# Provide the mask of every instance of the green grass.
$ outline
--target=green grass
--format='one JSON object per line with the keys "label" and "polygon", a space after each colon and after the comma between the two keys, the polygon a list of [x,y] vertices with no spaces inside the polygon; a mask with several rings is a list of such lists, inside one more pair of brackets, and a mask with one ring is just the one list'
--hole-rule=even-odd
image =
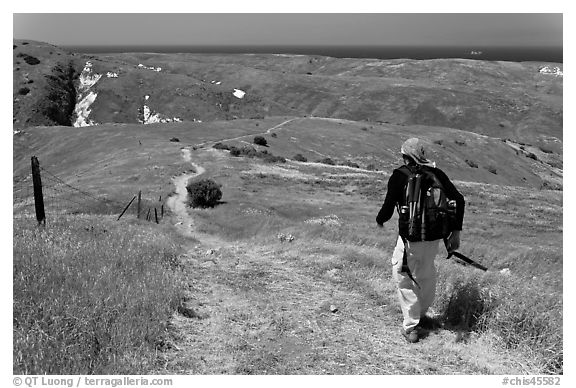
{"label": "green grass", "polygon": [[448,327],[465,332],[491,333],[496,335],[504,347],[531,355],[540,366],[540,373],[562,374],[563,368],[562,299],[557,295],[548,292],[544,289],[517,276],[505,275],[494,273],[483,274],[469,269],[456,268],[456,265],[445,265],[438,283],[439,292],[435,305]]}
{"label": "green grass", "polygon": [[166,229],[152,224],[117,222],[105,216],[63,216],[44,227],[38,227],[32,218],[17,218],[14,222],[13,306],[14,356],[13,374],[132,374],[145,373],[155,361],[155,354],[165,342],[168,320],[180,302],[182,291],[182,279],[177,258],[179,249]]}
{"label": "green grass", "polygon": [[[563,373],[562,296],[562,192],[534,190],[527,188],[457,182],[468,203],[460,251],[489,267],[491,272],[485,273],[438,258],[439,276],[437,297],[433,309],[448,331],[455,334],[462,357],[488,359],[490,354],[504,354],[526,366],[523,370],[529,373]],[[393,317],[401,318],[390,277],[389,258],[396,239],[396,216],[382,229],[375,228],[374,219],[385,193],[385,179],[379,172],[367,177],[344,175],[353,171],[330,172],[333,167],[290,164],[267,169],[248,161],[239,162],[229,157],[220,160],[218,167],[212,166],[211,177],[218,180],[220,171],[227,171],[223,194],[226,203],[212,210],[194,213],[202,231],[223,237],[238,244],[243,241],[254,247],[277,250],[315,282],[326,283],[326,289],[340,290],[381,308]],[[285,355],[271,366],[269,348],[265,347],[248,364],[233,373],[300,373],[301,369],[283,364],[293,362],[292,358]],[[501,373],[501,367],[484,361],[490,365],[479,366],[481,373]],[[294,243],[281,243],[276,236],[280,233],[295,235]],[[263,288],[255,298],[264,298],[273,304],[276,299]],[[375,369],[362,369],[355,366],[349,373],[373,373]],[[285,315],[281,322],[289,327],[299,324]],[[334,225],[308,221],[322,219],[338,219]],[[245,325],[255,324],[256,316],[244,316]],[[318,356],[320,364],[326,366],[333,361]],[[245,284],[242,289],[256,292],[255,285]],[[358,312],[359,320],[367,322],[372,318]],[[236,174],[223,167],[234,162]],[[343,356],[342,352],[332,349],[335,358]],[[333,366],[332,372],[341,373],[346,370]],[[510,269],[510,275],[500,274],[501,269]],[[273,320],[272,311],[263,315]],[[252,275],[256,276],[259,270],[254,267]],[[434,345],[446,348],[445,343]]]}
{"label": "green grass", "polygon": [[[226,151],[191,149],[193,162],[208,169],[204,176],[222,185],[222,202],[213,209],[190,209],[190,215],[203,243],[174,234],[168,222],[156,224],[137,221],[132,213],[115,222],[119,210],[86,203],[85,215],[69,215],[83,209],[69,208],[51,214],[46,228],[36,228],[34,220],[14,211],[14,373],[70,373],[317,374],[450,374],[563,373],[562,304],[562,191],[456,181],[468,201],[460,251],[491,268],[488,274],[437,258],[440,274],[434,310],[447,327],[409,349],[398,334],[401,319],[390,271],[390,256],[396,240],[396,216],[382,229],[375,226],[375,217],[384,199],[387,179],[401,138],[390,128],[379,126],[362,131],[352,149],[341,152],[350,137],[348,126],[315,119],[299,120],[277,129],[277,137],[269,139],[271,153],[284,156],[302,152],[312,161],[320,157],[311,148],[365,165],[381,155],[358,152],[374,136],[385,135],[392,143],[384,146],[383,172],[370,172],[352,168],[305,163],[268,164],[258,159],[232,157]],[[88,133],[68,131],[74,146],[60,145],[50,131],[39,136],[33,145],[45,167],[84,190],[125,203],[141,188],[147,205],[173,191],[171,177],[191,169],[182,159],[181,145],[166,140],[175,135],[188,145],[221,140],[215,123],[194,128],[177,124],[160,133],[157,128],[127,127],[125,135],[107,138],[115,128],[91,128],[103,148],[87,154],[81,147]],[[242,120],[227,122],[223,136],[252,138],[255,132]],[[205,319],[187,319],[173,314],[184,294]],[[15,177],[26,174],[30,156],[23,157],[15,157]],[[333,143],[310,138],[313,129],[322,136],[332,136],[338,127]],[[174,258],[184,249],[189,259],[180,268]],[[279,241],[279,233],[296,237],[293,242]],[[177,342],[182,352],[165,347],[167,341]],[[56,154],[71,148],[63,163]],[[441,136],[441,129],[430,129],[431,136]],[[447,163],[458,164],[447,150]],[[330,304],[338,305],[338,313],[329,312]],[[215,248],[217,252],[206,256],[206,248]],[[168,322],[177,327],[167,335]],[[510,277],[499,273],[502,269],[510,269]],[[106,160],[106,148],[115,149]],[[507,179],[500,174],[490,182]],[[283,121],[277,117],[269,126]]]}

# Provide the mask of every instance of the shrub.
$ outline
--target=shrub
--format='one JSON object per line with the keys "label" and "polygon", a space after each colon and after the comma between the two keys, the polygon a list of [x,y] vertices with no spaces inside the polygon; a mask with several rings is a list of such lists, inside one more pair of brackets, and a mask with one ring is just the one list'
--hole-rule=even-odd
{"label": "shrub", "polygon": [[443,140],[439,139],[438,140],[434,140],[433,143],[441,146],[443,145]]}
{"label": "shrub", "polygon": [[171,137],[173,138],[170,138],[170,142],[180,142],[179,138],[175,137]]}
{"label": "shrub", "polygon": [[474,168],[478,168],[478,164],[475,162],[471,160],[467,159],[465,161],[470,167]]}
{"label": "shrub", "polygon": [[17,55],[19,56],[17,57],[22,57],[27,64],[32,65],[36,65],[40,63],[40,60],[34,57],[27,54],[21,53]]}
{"label": "shrub", "polygon": [[372,163],[366,166],[366,170],[373,171],[377,171],[377,167],[373,164]]}
{"label": "shrub", "polygon": [[267,142],[265,138],[262,136],[255,136],[253,140],[254,144],[262,146],[267,146]]}
{"label": "shrub", "polygon": [[224,144],[220,142],[218,142],[213,145],[214,150],[215,149],[225,150],[229,150],[232,148],[228,145]]}
{"label": "shrub", "polygon": [[27,87],[23,87],[19,89],[18,93],[21,95],[27,95],[30,91],[31,90]]}
{"label": "shrub", "polygon": [[497,175],[497,171],[496,167],[495,167],[491,165],[492,166],[487,166],[486,169],[493,174]]}
{"label": "shrub", "polygon": [[553,150],[545,146],[539,146],[539,149],[543,152],[547,154],[550,154],[554,152]]}
{"label": "shrub", "polygon": [[455,268],[451,266],[451,270],[440,272],[438,289],[445,291],[439,292],[435,305],[445,325],[465,331],[490,332],[497,334],[506,348],[530,348],[540,360],[545,373],[562,373],[562,331],[557,328],[562,326],[562,307],[554,295],[542,292],[520,278],[511,277],[504,280],[497,274],[472,272],[467,268]]}
{"label": "shrub", "polygon": [[301,162],[307,162],[307,158],[300,154],[296,154],[293,158],[293,160]]}
{"label": "shrub", "polygon": [[238,148],[234,146],[230,146],[229,149],[231,155],[236,157],[241,155],[241,150]]}
{"label": "shrub", "polygon": [[360,168],[360,167],[357,163],[347,160],[345,162],[341,163],[341,165],[350,167],[355,168]]}
{"label": "shrub", "polygon": [[276,133],[272,133],[271,136],[271,137],[276,138],[277,136],[277,134]]}
{"label": "shrub", "polygon": [[526,155],[527,157],[532,159],[534,160],[538,160],[537,156],[533,153],[531,152],[527,152]]}
{"label": "shrub", "polygon": [[454,140],[455,144],[465,146],[466,144],[466,142],[461,140],[455,140],[455,142]]}
{"label": "shrub", "polygon": [[324,164],[329,165],[336,165],[336,164],[331,158],[327,157],[328,158],[321,159],[316,162]]}
{"label": "shrub", "polygon": [[271,154],[266,153],[262,158],[264,162],[271,163],[277,163],[277,162],[281,163],[285,163],[286,161],[287,160],[283,157],[279,156],[275,156]]}
{"label": "shrub", "polygon": [[189,195],[189,205],[194,208],[199,207],[203,208],[214,207],[222,197],[221,185],[209,179],[205,179],[197,181],[189,182],[186,188]]}
{"label": "shrub", "polygon": [[253,158],[253,157],[257,157],[259,154],[257,150],[253,147],[249,146],[244,146],[240,151],[241,154],[245,156]]}

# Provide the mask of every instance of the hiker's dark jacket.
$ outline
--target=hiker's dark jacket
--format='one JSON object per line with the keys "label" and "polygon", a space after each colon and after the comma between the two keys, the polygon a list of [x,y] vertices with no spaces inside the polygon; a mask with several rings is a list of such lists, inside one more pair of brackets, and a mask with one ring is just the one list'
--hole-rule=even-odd
{"label": "hiker's dark jacket", "polygon": [[[395,169],[389,179],[387,189],[385,200],[376,218],[376,222],[381,225],[389,220],[392,216],[397,205],[401,204],[405,186],[408,180],[408,176],[398,169]],[[448,198],[455,200],[457,205],[456,218],[454,228],[456,230],[462,230],[462,226],[464,214],[465,202],[464,198],[452,183],[445,173],[441,170],[437,168],[427,167],[422,167],[432,170],[444,187]],[[406,168],[404,165],[400,168]]]}

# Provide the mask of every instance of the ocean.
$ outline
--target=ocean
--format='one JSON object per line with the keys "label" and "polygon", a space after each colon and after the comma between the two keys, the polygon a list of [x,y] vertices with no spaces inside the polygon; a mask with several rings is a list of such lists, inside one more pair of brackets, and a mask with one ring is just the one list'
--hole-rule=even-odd
{"label": "ocean", "polygon": [[316,55],[342,58],[407,59],[423,59],[456,58],[472,59],[494,61],[510,61],[517,62],[530,61],[563,63],[563,47],[461,47],[443,46],[439,47],[423,46],[274,46],[147,46],[110,46],[67,46],[66,49],[77,52],[97,54],[106,53],[135,52],[180,53],[229,53],[233,54],[254,53]]}

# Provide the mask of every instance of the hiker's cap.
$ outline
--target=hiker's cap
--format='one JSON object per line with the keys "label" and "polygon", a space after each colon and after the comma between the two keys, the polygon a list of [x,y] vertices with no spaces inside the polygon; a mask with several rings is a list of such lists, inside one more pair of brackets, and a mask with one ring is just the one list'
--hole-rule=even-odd
{"label": "hiker's cap", "polygon": [[427,159],[425,151],[424,144],[420,139],[416,138],[410,138],[403,143],[401,147],[401,153],[413,159],[418,164],[431,167],[435,167],[435,163]]}

